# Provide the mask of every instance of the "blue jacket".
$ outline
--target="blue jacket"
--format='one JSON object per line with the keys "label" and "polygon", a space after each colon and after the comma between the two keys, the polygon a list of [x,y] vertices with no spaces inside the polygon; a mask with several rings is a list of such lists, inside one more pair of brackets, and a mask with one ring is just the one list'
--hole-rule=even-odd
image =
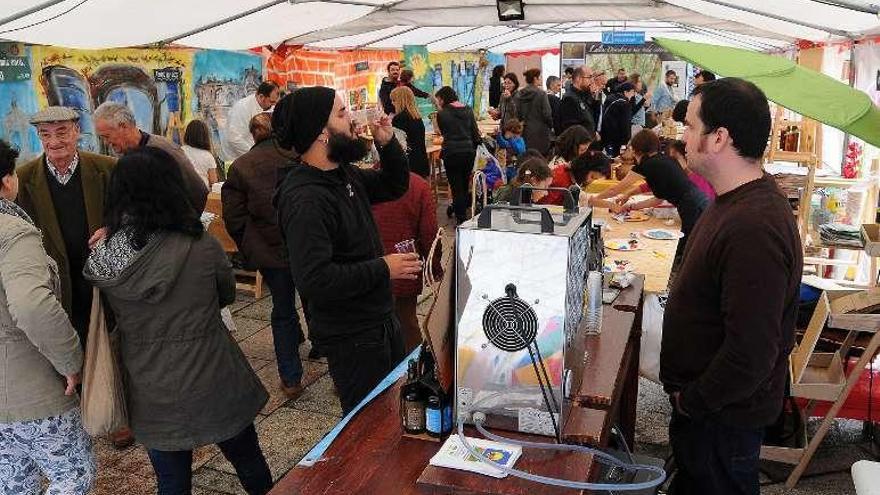
{"label": "blue jacket", "polygon": [[508,150],[512,150],[515,155],[519,156],[525,153],[526,149],[524,140],[521,136],[517,136],[507,139],[504,137],[503,132],[499,132],[495,138],[498,145],[499,146]]}

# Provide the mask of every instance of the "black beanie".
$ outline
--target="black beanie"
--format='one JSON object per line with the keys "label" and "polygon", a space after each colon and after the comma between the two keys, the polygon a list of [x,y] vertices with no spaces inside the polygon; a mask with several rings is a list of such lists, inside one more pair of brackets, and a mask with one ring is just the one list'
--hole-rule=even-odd
{"label": "black beanie", "polygon": [[317,86],[298,89],[291,94],[291,99],[282,109],[282,114],[278,118],[282,128],[279,132],[279,141],[282,146],[287,147],[291,146],[300,154],[305,153],[314,142],[326,126],[335,101],[336,93],[332,88]]}
{"label": "black beanie", "polygon": [[293,93],[289,93],[278,101],[275,105],[272,113],[271,122],[273,134],[276,138],[280,146],[288,150],[292,148],[292,141],[289,136],[285,131],[289,114],[292,109],[292,105]]}

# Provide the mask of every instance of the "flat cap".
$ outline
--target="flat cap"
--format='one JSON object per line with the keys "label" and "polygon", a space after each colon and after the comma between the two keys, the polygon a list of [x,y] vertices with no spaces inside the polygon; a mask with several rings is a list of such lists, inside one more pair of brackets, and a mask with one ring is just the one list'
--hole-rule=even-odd
{"label": "flat cap", "polygon": [[29,121],[31,125],[36,125],[42,123],[56,122],[73,121],[78,121],[80,117],[76,110],[69,107],[59,106],[49,106],[44,109],[39,111],[31,116]]}

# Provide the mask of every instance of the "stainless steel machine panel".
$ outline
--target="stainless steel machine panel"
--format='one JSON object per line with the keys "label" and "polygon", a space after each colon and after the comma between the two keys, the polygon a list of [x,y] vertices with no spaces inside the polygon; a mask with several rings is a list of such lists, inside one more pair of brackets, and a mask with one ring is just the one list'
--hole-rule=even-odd
{"label": "stainless steel machine panel", "polygon": [[[590,249],[590,212],[567,216],[565,225],[557,226],[552,234],[540,233],[540,228],[518,212],[494,211],[493,228],[480,230],[473,221],[464,224],[457,230],[456,295],[456,414],[470,419],[470,412],[480,411],[486,414],[486,426],[554,436],[554,430],[546,402],[551,402],[560,431],[566,416],[567,391],[580,360],[566,355],[574,341],[583,311],[586,274]],[[532,357],[550,385],[551,400],[544,399]],[[526,339],[538,344],[526,349]]]}

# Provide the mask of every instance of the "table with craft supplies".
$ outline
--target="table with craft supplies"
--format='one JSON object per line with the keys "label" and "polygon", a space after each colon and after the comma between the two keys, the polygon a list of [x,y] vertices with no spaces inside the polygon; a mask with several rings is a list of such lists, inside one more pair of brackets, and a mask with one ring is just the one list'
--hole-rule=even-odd
{"label": "table with craft supplies", "polygon": [[[657,218],[651,215],[643,221],[618,221],[607,208],[593,208],[593,222],[599,220],[604,222],[602,233],[606,248],[605,252],[606,266],[618,260],[627,262],[632,272],[645,275],[645,291],[651,293],[662,293],[666,291],[669,283],[673,263],[679,239],[651,239],[644,234],[653,230],[659,231],[680,232],[681,222],[677,217],[671,220]],[[608,247],[615,241],[628,241],[635,238],[638,242],[636,250],[615,250]],[[638,201],[639,197],[634,197],[631,201]],[[670,207],[663,210],[672,210]]]}

